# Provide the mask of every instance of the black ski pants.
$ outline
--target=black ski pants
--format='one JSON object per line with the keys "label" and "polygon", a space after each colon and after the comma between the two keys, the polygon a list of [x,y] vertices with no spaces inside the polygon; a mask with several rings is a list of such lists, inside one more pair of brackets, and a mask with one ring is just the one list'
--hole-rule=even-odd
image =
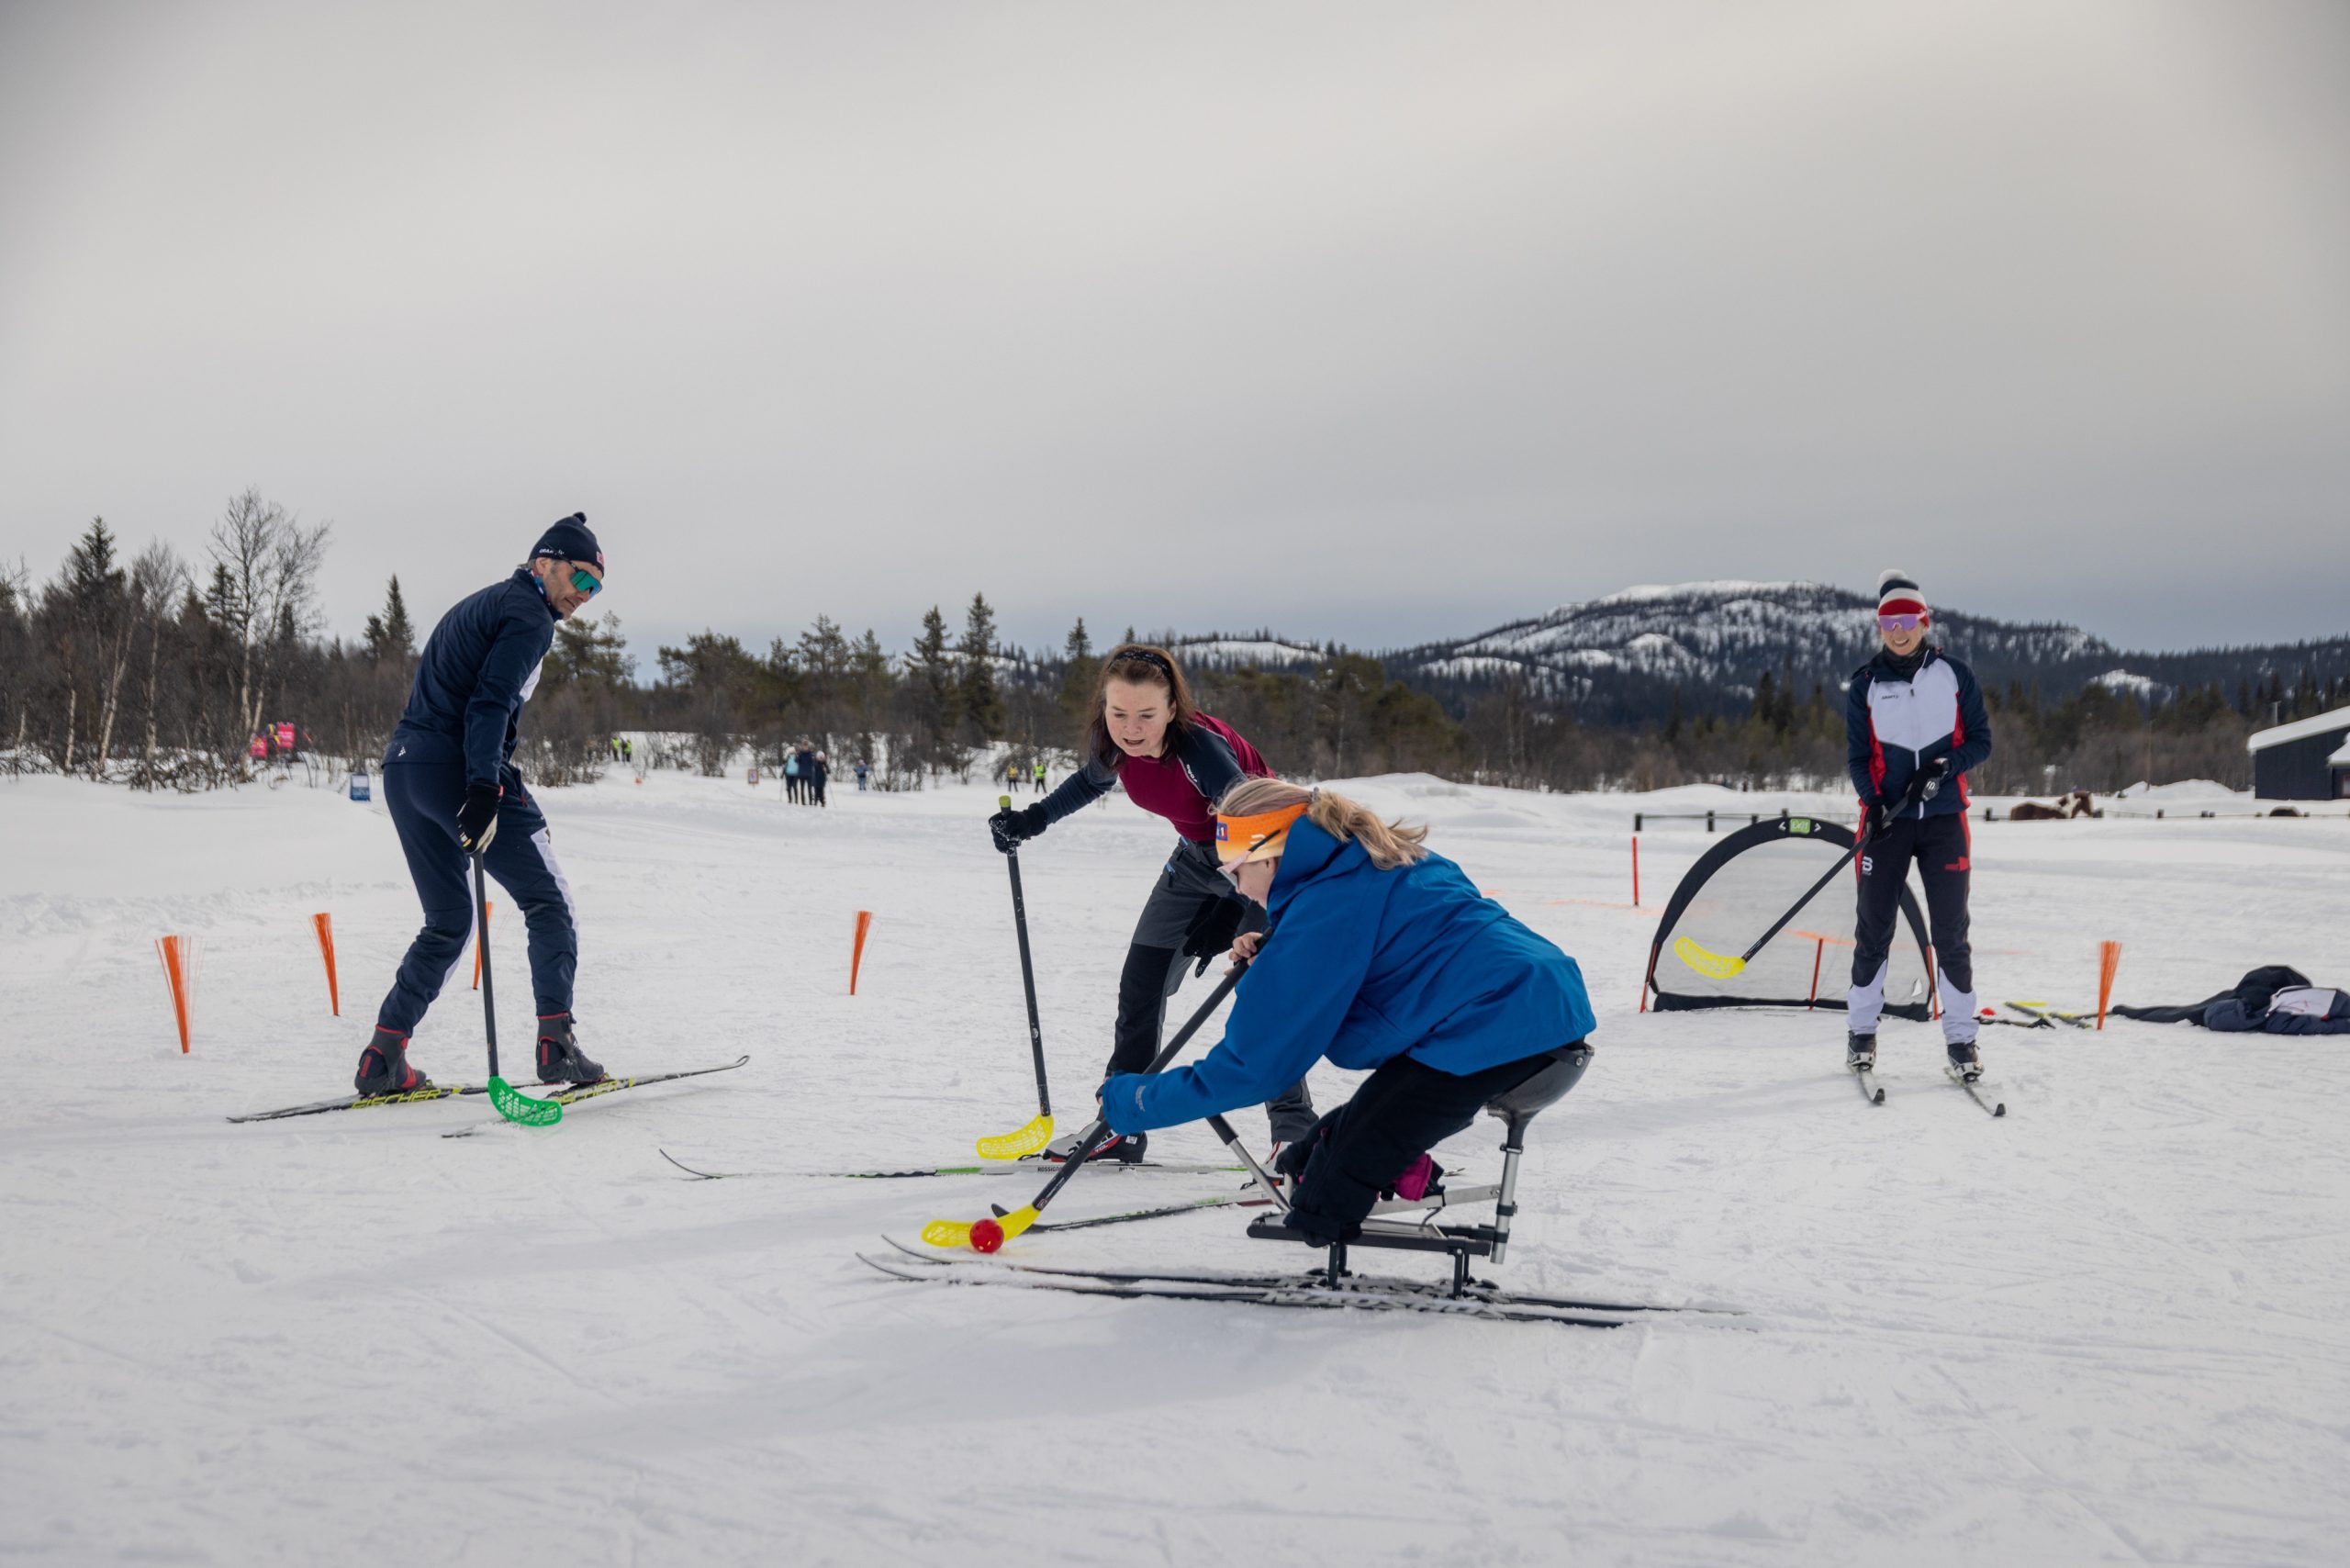
{"label": "black ski pants", "polygon": [[1350,1101],[1328,1113],[1280,1162],[1288,1174],[1299,1176],[1287,1224],[1322,1245],[1353,1239],[1379,1198],[1419,1155],[1470,1126],[1484,1103],[1516,1088],[1551,1064],[1557,1047],[1546,1046],[1532,1055],[1464,1075],[1453,1075],[1401,1055],[1376,1068]]}
{"label": "black ski pants", "polygon": [[[1180,841],[1145,905],[1136,927],[1122,974],[1109,1073],[1146,1071],[1160,1047],[1166,1006],[1196,958],[1182,950],[1190,932],[1223,901],[1237,901],[1243,914],[1237,930],[1248,933],[1263,929],[1264,911],[1240,895],[1220,870],[1213,845]],[[1315,1126],[1315,1115],[1306,1084],[1301,1079],[1266,1106],[1273,1139],[1292,1143]]]}
{"label": "black ski pants", "polygon": [[1977,1030],[1970,948],[1968,900],[1971,874],[1971,832],[1964,812],[1924,816],[1906,815],[1870,834],[1857,858],[1858,905],[1848,1025],[1854,1033],[1874,1034],[1882,1012],[1888,960],[1899,919],[1900,895],[1914,863],[1924,889],[1930,936],[1937,971],[1945,1038],[1953,1042],[1972,1041]]}
{"label": "black ski pants", "polygon": [[[387,761],[380,768],[384,795],[422,906],[425,923],[409,947],[378,1013],[378,1026],[409,1036],[441,991],[464,962],[476,919],[469,857],[459,843],[455,818],[467,792],[463,764]],[[524,916],[536,1011],[542,1018],[570,1011],[577,953],[576,931],[569,886],[553,855],[547,821],[510,766],[504,768],[497,829],[484,857],[486,870],[512,898]]]}

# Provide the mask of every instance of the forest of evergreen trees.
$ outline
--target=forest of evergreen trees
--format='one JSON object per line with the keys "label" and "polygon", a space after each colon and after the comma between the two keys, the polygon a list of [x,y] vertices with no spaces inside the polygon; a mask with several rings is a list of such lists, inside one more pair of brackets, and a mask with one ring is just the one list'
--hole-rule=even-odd
{"label": "forest of evergreen trees", "polygon": [[[378,756],[406,699],[420,635],[395,577],[355,644],[322,635],[315,582],[331,534],[252,490],[229,502],[194,564],[159,542],[129,560],[103,519],[92,521],[50,580],[36,587],[27,567],[0,572],[0,772],[53,772],[153,789],[193,790],[246,782],[271,767],[298,766],[329,781]],[[1003,643],[986,596],[975,593],[957,629],[933,606],[903,655],[890,655],[871,628],[854,637],[828,617],[761,652],[715,631],[657,650],[652,681],[643,683],[615,614],[563,622],[526,717],[520,765],[534,782],[562,784],[589,777],[617,732],[657,734],[641,762],[719,774],[748,752],[769,766],[802,744],[827,752],[837,767],[866,759],[882,789],[917,789],[927,777],[968,773],[986,746],[1003,742],[1023,757],[1076,749],[1102,652],[1080,619],[1058,649],[1035,654]],[[1439,699],[1370,655],[1332,646],[1307,664],[1274,668],[1212,665],[1192,671],[1201,704],[1243,731],[1281,772],[1317,778],[1418,770],[1454,779],[1554,790],[1647,789],[1698,780],[1757,788],[1842,787],[1845,748],[1841,693],[1816,682],[1800,691],[1791,670],[1758,672],[1747,713],[1684,715],[1682,700],[1652,722],[1595,725],[1522,680]],[[2350,701],[2350,672],[2302,669],[2296,679],[2191,687],[2156,700],[2096,684],[2052,694],[2015,682],[1987,694],[1998,746],[1974,784],[1981,793],[2046,793],[2193,777],[2247,788],[2250,731]],[[297,749],[282,756],[272,739],[280,723],[296,727]]]}

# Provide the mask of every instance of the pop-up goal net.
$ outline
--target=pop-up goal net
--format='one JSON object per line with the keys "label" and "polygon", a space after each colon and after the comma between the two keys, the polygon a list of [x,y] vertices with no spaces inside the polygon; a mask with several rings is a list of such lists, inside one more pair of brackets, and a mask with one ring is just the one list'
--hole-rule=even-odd
{"label": "pop-up goal net", "polygon": [[[1739,1006],[1777,1006],[1842,1011],[1851,975],[1856,916],[1855,882],[1848,876],[1831,877],[1766,945],[1740,968],[1722,958],[1741,954],[1852,847],[1853,834],[1839,824],[1807,817],[1766,820],[1729,834],[1696,861],[1674,890],[1662,916],[1645,981],[1659,1011]],[[1911,890],[1904,886],[1886,984],[1885,1013],[1923,1022],[1932,1012],[1931,964],[1923,920]]]}

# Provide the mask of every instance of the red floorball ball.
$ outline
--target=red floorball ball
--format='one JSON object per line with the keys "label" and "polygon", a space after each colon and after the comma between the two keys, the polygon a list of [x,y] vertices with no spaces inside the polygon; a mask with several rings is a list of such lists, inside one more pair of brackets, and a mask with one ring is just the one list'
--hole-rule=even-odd
{"label": "red floorball ball", "polygon": [[1000,1249],[1005,1239],[1002,1226],[993,1219],[983,1219],[971,1226],[970,1245],[975,1250],[984,1253],[993,1253]]}

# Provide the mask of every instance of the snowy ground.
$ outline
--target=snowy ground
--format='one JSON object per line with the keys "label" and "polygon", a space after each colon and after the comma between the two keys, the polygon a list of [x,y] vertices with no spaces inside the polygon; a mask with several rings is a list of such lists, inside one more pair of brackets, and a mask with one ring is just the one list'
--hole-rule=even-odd
{"label": "snowy ground", "polygon": [[[1536,1128],[1508,1284],[1736,1303],[1750,1316],[1590,1331],[893,1284],[851,1252],[1028,1191],[1026,1180],[685,1182],[656,1148],[734,1170],[812,1170],[954,1159],[1033,1110],[1003,871],[979,824],[993,791],[835,795],[827,812],[781,805],[775,788],[659,775],[553,793],[546,804],[584,915],[583,1034],[614,1070],[658,1070],[754,1053],[743,1072],[577,1107],[552,1132],[436,1136],[489,1114],[476,1100],[234,1127],[224,1114],[340,1093],[416,911],[382,810],[298,788],[170,800],[43,778],[0,784],[0,1556],[17,1562],[622,1563],[1400,1562],[1458,1563],[2333,1563],[2350,1532],[2350,1041],[2255,1045],[2120,1023],[2101,1036],[1986,1030],[1986,1056],[2012,1109],[1995,1124],[1941,1081],[1928,1027],[1887,1031],[1879,1110],[1843,1080],[1836,1016],[1635,1014],[1654,909],[1708,839],[1693,823],[1653,824],[1642,839],[1643,910],[1628,902],[1630,812],[1731,803],[1716,791],[1570,799],[1377,779],[1358,793],[1434,823],[1437,846],[1583,963],[1601,1011],[1598,1065]],[[1975,827],[1977,960],[1985,994],[2092,1002],[2099,938],[2123,941],[2121,996],[2195,998],[2269,960],[2350,983],[2350,821],[2092,821]],[[1102,1053],[1123,941],[1167,835],[1117,801],[1055,831],[1024,856],[1050,1054],[1064,1107],[1080,1106]],[[1013,1243],[1028,1258],[1263,1264],[1229,1212]],[[436,1076],[480,1077],[478,998],[456,991],[428,1020],[415,1055]],[[1217,1190],[1222,1178],[1082,1174],[1057,1217]],[[176,931],[204,944],[191,1056],[177,1050],[151,938]],[[528,1037],[520,930],[496,918],[507,1038]],[[308,915],[333,913],[345,1011],[331,1020]],[[859,997],[845,989],[856,910],[875,913]],[[1481,1126],[1447,1160],[1485,1176],[1499,1163]],[[1155,1147],[1209,1153],[1196,1129]]]}

